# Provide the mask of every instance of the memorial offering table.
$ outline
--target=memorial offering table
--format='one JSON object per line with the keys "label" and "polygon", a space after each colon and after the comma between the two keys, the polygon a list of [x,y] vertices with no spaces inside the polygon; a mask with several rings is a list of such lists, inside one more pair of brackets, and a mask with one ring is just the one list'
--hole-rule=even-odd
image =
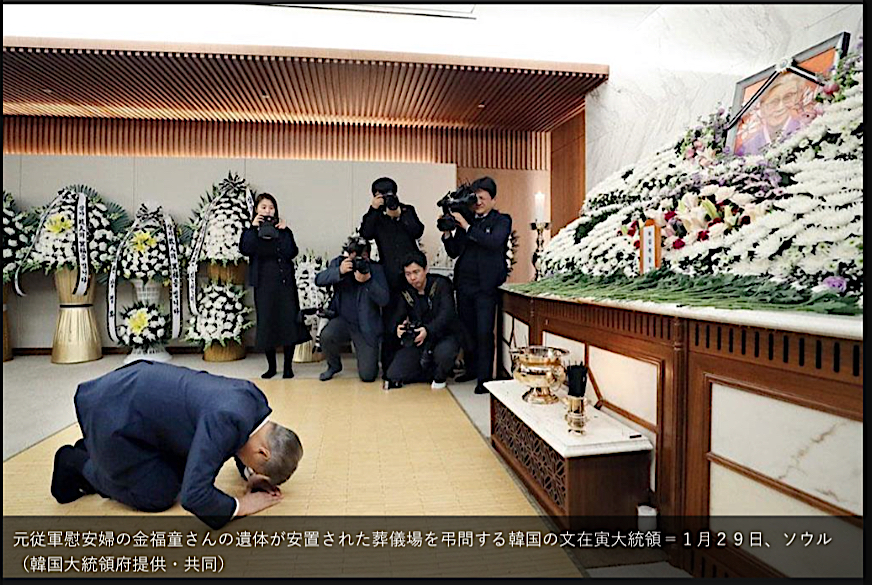
{"label": "memorial offering table", "polygon": [[[529,388],[514,380],[489,382],[484,384],[491,394],[491,440],[494,447],[518,475],[543,507],[563,529],[576,530],[582,516],[605,517],[619,517],[626,521],[636,516],[638,505],[646,503],[648,497],[649,467],[653,444],[643,435],[606,414],[587,405],[585,434],[570,433],[565,419],[566,407],[562,400],[551,405],[529,404],[521,398]],[[567,393],[561,388],[555,394],[562,399]]]}

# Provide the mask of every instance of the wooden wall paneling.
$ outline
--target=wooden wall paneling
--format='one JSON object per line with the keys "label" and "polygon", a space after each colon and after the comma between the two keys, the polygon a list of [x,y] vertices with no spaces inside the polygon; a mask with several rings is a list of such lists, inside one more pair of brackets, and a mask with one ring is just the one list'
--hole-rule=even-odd
{"label": "wooden wall paneling", "polygon": [[[862,398],[862,379],[859,385],[835,381],[818,381],[813,376],[778,368],[786,364],[768,364],[768,350],[762,353],[757,363],[743,357],[740,352],[733,358],[712,355],[712,352],[695,351],[694,345],[705,346],[704,338],[696,345],[696,324],[691,321],[688,327],[693,331],[690,341],[692,348],[688,355],[687,430],[684,463],[685,490],[684,515],[704,518],[709,515],[710,484],[710,466],[712,462],[720,463],[789,496],[862,527],[862,519],[781,482],[758,473],[711,453],[711,386],[715,382],[859,421],[863,421]],[[753,576],[772,577],[783,576],[780,572],[741,551],[727,550],[683,550],[679,565],[698,576],[700,559],[708,559],[709,566],[727,567],[737,576]],[[709,335],[709,349],[715,346],[711,329]],[[722,325],[722,334],[730,326]]]}
{"label": "wooden wall paneling", "polygon": [[583,111],[552,131],[551,163],[552,171],[552,209],[551,215],[552,234],[577,218],[585,197],[585,115]]}
{"label": "wooden wall paneling", "polygon": [[861,383],[863,376],[863,342],[792,332],[691,320],[688,325],[691,336],[691,351],[707,355],[724,357],[746,363],[755,363],[783,371],[788,371],[819,378],[853,384]]}
{"label": "wooden wall paneling", "polygon": [[[542,149],[548,150],[548,137],[510,131],[477,131],[436,128],[431,129],[335,124],[274,124],[78,118],[46,118],[12,116],[4,118],[4,154],[60,154],[126,156],[238,157],[349,160],[386,160],[398,162],[422,162],[456,164],[460,167],[509,171],[547,171],[547,159],[542,157]],[[544,180],[537,176],[530,178],[511,178],[512,182],[531,182],[537,185]],[[546,174],[544,186],[538,190],[549,191]],[[516,163],[518,168],[499,167]]]}

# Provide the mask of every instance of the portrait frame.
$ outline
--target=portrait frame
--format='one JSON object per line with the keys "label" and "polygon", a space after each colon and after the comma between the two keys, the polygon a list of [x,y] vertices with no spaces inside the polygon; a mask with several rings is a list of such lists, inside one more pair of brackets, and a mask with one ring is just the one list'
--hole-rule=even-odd
{"label": "portrait frame", "polygon": [[[735,153],[741,149],[755,129],[755,125],[762,126],[758,121],[763,114],[761,107],[773,85],[791,81],[803,89],[801,99],[806,107],[814,102],[814,98],[828,72],[847,51],[850,40],[850,33],[842,32],[770,67],[737,82],[731,110],[731,117],[727,125],[726,145]],[[758,137],[757,142],[763,142],[764,147],[783,138],[781,135],[771,137],[767,132],[763,137]],[[753,152],[744,152],[738,154],[757,154]]]}

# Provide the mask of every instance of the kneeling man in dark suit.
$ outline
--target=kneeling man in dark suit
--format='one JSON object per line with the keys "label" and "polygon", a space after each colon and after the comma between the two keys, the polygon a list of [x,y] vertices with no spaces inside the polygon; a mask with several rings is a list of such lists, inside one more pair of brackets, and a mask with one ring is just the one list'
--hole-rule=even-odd
{"label": "kneeling man in dark suit", "polygon": [[[278,503],[282,497],[278,486],[293,474],[304,452],[296,433],[267,419],[272,411],[263,393],[250,381],[224,377],[169,364],[138,361],[78,386],[74,400],[78,419],[84,438],[72,446],[62,446],[55,455],[51,492],[60,504],[71,502],[86,494],[97,493],[145,512],[157,512],[170,508],[179,497],[182,507],[216,530],[236,517],[252,514]],[[232,456],[249,487],[245,495],[237,500],[213,486],[218,472]]]}

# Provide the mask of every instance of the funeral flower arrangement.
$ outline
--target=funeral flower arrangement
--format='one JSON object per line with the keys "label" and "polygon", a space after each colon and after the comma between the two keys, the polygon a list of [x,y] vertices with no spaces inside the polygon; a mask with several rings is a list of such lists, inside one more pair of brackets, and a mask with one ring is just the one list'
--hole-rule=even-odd
{"label": "funeral flower arrangement", "polygon": [[506,261],[508,273],[511,274],[517,261],[517,252],[519,245],[519,237],[516,230],[512,230],[507,243],[506,252]]}
{"label": "funeral flower arrangement", "polygon": [[[676,142],[659,149],[655,154],[608,177],[588,193],[579,217],[551,239],[542,258],[546,279],[525,287],[530,291],[576,293],[583,288],[591,294],[596,279],[604,279],[613,298],[622,279],[637,276],[640,228],[648,218],[661,227],[662,262],[660,271],[674,276],[646,275],[642,282],[657,280],[658,290],[686,288],[691,279],[721,284],[723,294],[737,300],[760,288],[755,308],[785,307],[847,314],[862,312],[863,278],[862,239],[863,165],[863,78],[862,53],[852,53],[841,61],[821,91],[816,115],[806,126],[758,155],[741,157],[715,145],[724,134],[723,113],[719,110]],[[668,295],[671,302],[695,303],[700,299],[688,295]]]}
{"label": "funeral flower arrangement", "polygon": [[[140,279],[144,281],[157,281],[164,285],[168,284],[171,278],[169,246],[166,235],[167,229],[161,219],[161,214],[151,213],[129,234],[127,240],[122,245],[120,253],[120,274],[127,279]],[[176,238],[176,243],[180,241],[181,233],[174,223],[173,228]]]}
{"label": "funeral flower arrangement", "polygon": [[3,284],[10,282],[14,273],[17,269],[22,256],[30,242],[32,235],[32,225],[28,225],[28,213],[19,211],[11,193],[3,191]]}
{"label": "funeral flower arrangement", "polygon": [[202,343],[207,347],[213,343],[219,343],[224,346],[231,341],[241,342],[243,332],[255,324],[246,316],[252,311],[251,307],[246,306],[243,302],[245,291],[242,286],[229,284],[217,281],[213,281],[198,291],[197,302],[199,309],[199,314],[190,317],[185,338],[190,341]]}
{"label": "funeral flower arrangement", "polygon": [[120,341],[127,347],[144,350],[165,345],[170,339],[169,315],[163,312],[158,305],[139,301],[121,311],[121,322],[118,328]]}
{"label": "funeral flower arrangement", "polygon": [[296,280],[299,298],[300,308],[304,315],[304,321],[314,335],[314,330],[317,326],[318,322],[317,310],[325,308],[330,300],[330,287],[320,287],[315,285],[315,278],[318,273],[327,268],[328,264],[328,259],[308,250],[304,253],[299,255],[294,259]]}
{"label": "funeral flower arrangement", "polygon": [[239,243],[242,231],[251,223],[253,200],[252,194],[245,181],[236,175],[230,174],[217,185],[213,185],[211,192],[202,197],[200,203],[187,227],[184,239],[191,241],[186,248],[185,256],[195,264],[201,261],[215,262],[224,265],[235,264],[244,259],[239,250]]}
{"label": "funeral flower arrangement", "polygon": [[[40,218],[30,253],[22,260],[23,268],[30,270],[44,270],[46,274],[65,268],[74,269],[78,266],[77,245],[77,229],[82,228],[86,237],[87,257],[91,268],[97,273],[107,272],[113,260],[120,234],[130,222],[126,211],[115,203],[106,201],[93,189],[84,185],[72,185],[61,189],[56,197],[50,204],[33,210],[34,216]],[[80,195],[84,195],[85,215],[79,216],[78,205]]]}

